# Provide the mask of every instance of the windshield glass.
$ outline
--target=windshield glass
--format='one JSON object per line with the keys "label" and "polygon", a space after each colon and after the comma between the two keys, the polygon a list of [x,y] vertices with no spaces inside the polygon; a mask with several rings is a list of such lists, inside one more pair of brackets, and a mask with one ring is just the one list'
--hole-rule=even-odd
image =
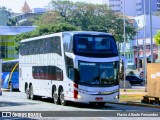
{"label": "windshield glass", "polygon": [[79,66],[80,78],[79,84],[86,84],[95,85],[93,84],[100,85],[117,85],[118,83],[118,62],[102,63],[95,63],[83,62],[79,62]]}
{"label": "windshield glass", "polygon": [[76,47],[76,53],[95,53],[110,54],[118,54],[117,48],[114,38],[111,36],[91,36],[77,35],[73,38],[75,39]]}

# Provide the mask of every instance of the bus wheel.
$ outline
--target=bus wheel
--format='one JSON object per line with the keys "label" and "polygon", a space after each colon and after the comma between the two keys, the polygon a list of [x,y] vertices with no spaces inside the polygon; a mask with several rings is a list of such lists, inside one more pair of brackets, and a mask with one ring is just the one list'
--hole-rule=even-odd
{"label": "bus wheel", "polygon": [[67,101],[64,100],[64,94],[63,89],[61,89],[60,94],[59,98],[60,96],[60,104],[66,106],[67,105]]}
{"label": "bus wheel", "polygon": [[59,103],[59,101],[58,94],[55,92],[52,93],[53,95],[52,94],[54,103],[58,105]]}
{"label": "bus wheel", "polygon": [[35,99],[35,95],[33,93],[33,86],[31,85],[29,89],[29,91],[30,99],[33,100]]}
{"label": "bus wheel", "polygon": [[100,107],[104,107],[105,106],[105,102],[100,102],[96,104]]}
{"label": "bus wheel", "polygon": [[13,91],[13,87],[12,83],[9,83],[9,91],[12,92]]}

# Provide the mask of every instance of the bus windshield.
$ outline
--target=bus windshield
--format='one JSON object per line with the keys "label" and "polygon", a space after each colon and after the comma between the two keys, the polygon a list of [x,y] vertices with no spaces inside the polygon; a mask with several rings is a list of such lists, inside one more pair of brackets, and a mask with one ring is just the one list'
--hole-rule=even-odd
{"label": "bus windshield", "polygon": [[101,63],[95,63],[83,62],[79,62],[79,67],[80,79],[79,84],[94,85],[109,85],[109,86],[113,85],[117,85],[118,83],[117,74],[118,76],[118,62]]}
{"label": "bus windshield", "polygon": [[74,38],[74,41],[76,45],[74,46],[76,46],[75,50],[77,54],[82,54],[82,53],[86,54],[84,53],[89,54],[89,53],[92,54],[90,53],[106,54],[110,54],[114,55],[113,54],[117,55],[118,53],[116,44],[114,38],[111,36],[95,36],[91,35],[93,36],[76,35]]}

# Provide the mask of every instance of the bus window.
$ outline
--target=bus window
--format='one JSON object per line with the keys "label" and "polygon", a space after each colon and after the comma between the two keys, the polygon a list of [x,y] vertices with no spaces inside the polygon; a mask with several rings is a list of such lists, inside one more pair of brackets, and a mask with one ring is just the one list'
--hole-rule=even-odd
{"label": "bus window", "polygon": [[32,75],[34,79],[38,79],[53,80],[63,80],[63,73],[61,69],[57,67],[53,66],[33,66],[32,69]]}
{"label": "bus window", "polygon": [[66,33],[63,37],[63,43],[64,51],[67,52],[72,52],[73,48],[73,41],[71,37],[71,35],[67,34]]}
{"label": "bus window", "polygon": [[[116,43],[113,37],[109,36],[90,36],[80,35],[76,35],[72,38],[74,38],[74,42],[75,46],[74,50],[75,54],[80,55],[85,55],[83,56],[92,55],[92,56],[99,55],[107,55],[114,56],[118,55],[118,53]],[[94,54],[97,53],[99,54]]]}
{"label": "bus window", "polygon": [[69,68],[68,74],[69,72],[69,78],[72,80],[74,80],[74,68]]}

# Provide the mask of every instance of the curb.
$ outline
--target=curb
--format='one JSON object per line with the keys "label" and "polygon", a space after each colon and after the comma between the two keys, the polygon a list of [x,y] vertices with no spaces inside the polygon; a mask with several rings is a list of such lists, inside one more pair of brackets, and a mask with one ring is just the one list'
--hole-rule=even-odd
{"label": "curb", "polygon": [[160,108],[160,105],[154,105],[150,104],[138,103],[131,102],[119,103],[108,102],[106,103],[117,104],[123,105],[136,106],[143,107],[156,108]]}

